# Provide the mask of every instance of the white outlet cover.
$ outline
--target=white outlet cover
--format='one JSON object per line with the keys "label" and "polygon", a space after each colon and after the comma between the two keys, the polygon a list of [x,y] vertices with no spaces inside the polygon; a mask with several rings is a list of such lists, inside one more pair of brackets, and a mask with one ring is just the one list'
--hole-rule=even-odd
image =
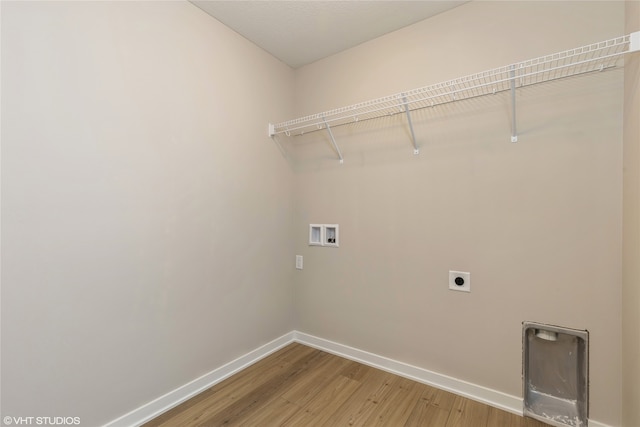
{"label": "white outlet cover", "polygon": [[[452,290],[457,291],[470,292],[470,273],[468,272],[453,271],[449,271],[449,289]],[[463,285],[458,285],[455,280],[460,277],[463,281]]]}

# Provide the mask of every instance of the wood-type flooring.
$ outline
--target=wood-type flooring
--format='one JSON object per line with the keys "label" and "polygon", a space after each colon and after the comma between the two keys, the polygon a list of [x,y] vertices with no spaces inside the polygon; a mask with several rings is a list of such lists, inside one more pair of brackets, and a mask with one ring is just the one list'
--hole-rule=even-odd
{"label": "wood-type flooring", "polygon": [[341,426],[432,427],[545,427],[544,423],[512,414],[457,395],[297,343],[292,343],[145,424],[144,427],[191,427],[250,426],[262,427],[283,426],[301,427],[314,426],[337,427]]}

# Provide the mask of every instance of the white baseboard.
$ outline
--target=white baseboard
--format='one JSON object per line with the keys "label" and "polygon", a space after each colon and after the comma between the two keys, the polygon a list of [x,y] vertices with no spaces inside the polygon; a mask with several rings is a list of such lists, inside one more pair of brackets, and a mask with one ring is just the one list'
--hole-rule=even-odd
{"label": "white baseboard", "polygon": [[484,387],[397,361],[361,350],[296,331],[294,335],[294,341],[352,360],[407,378],[415,381],[433,386],[453,393],[521,416],[523,412],[523,402],[521,398]]}
{"label": "white baseboard", "polygon": [[293,342],[294,332],[290,332],[200,377],[140,407],[108,423],[103,427],[128,427],[139,426],[147,422],[183,402],[251,365],[283,347]]}
{"label": "white baseboard", "polygon": [[[523,415],[523,402],[522,398],[484,387],[371,353],[297,331],[292,331],[176,389],[108,423],[103,427],[130,427],[139,426],[249,366],[292,342],[296,342],[383,370],[422,383],[519,415]],[[589,427],[610,427],[612,426],[589,419]]]}

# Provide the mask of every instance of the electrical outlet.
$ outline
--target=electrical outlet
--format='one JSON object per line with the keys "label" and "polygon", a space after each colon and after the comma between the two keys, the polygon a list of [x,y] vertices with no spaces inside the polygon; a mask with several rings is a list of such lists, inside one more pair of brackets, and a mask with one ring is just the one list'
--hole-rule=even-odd
{"label": "electrical outlet", "polygon": [[296,269],[302,270],[303,268],[303,256],[301,255],[296,255]]}
{"label": "electrical outlet", "polygon": [[449,271],[449,289],[452,290],[459,291],[470,292],[470,273],[468,272],[453,271]]}

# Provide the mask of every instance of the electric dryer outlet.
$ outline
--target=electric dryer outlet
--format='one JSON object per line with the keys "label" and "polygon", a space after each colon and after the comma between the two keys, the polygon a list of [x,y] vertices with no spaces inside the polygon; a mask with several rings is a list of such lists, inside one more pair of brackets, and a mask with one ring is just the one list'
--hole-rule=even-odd
{"label": "electric dryer outlet", "polygon": [[471,292],[470,285],[470,272],[453,271],[449,271],[449,289],[456,291]]}

